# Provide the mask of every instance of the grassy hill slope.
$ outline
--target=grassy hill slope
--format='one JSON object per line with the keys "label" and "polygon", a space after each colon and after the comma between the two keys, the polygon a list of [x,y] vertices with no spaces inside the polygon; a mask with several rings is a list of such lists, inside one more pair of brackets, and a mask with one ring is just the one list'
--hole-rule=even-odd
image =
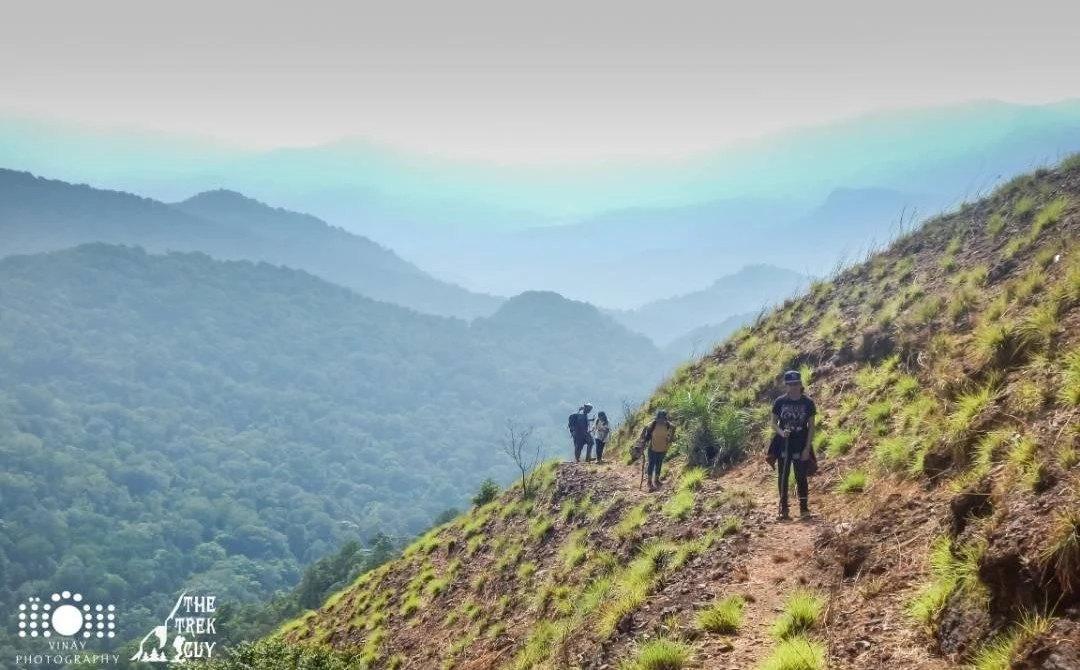
{"label": "grassy hill slope", "polygon": [[[933,221],[863,263],[815,285],[698,361],[679,369],[616,433],[613,449],[622,455],[657,407],[669,408],[684,429],[660,493],[643,493],[636,465],[549,464],[538,471],[530,496],[519,486],[423,537],[399,559],[369,573],[313,611],[218,668],[294,668],[301,653],[328,668],[632,668],[654,670],[688,667],[793,670],[899,667],[934,670],[968,665],[979,670],[1079,667],[1080,661],[1080,444],[1080,160],[1073,158],[1057,168],[1014,180],[980,202]],[[800,367],[821,413],[817,440],[822,469],[811,481],[812,521],[777,523],[774,475],[760,460],[768,431],[769,402],[777,395],[782,371]],[[686,455],[708,441],[718,441],[736,465],[714,475],[685,467]]]}

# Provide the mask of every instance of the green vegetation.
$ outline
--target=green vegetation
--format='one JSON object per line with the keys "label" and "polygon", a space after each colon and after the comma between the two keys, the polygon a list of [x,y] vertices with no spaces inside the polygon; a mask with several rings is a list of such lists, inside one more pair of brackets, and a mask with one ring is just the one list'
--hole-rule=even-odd
{"label": "green vegetation", "polygon": [[842,493],[848,494],[855,493],[859,493],[865,490],[867,482],[867,476],[864,472],[858,471],[854,471],[847,474],[838,486],[838,490]]}
{"label": "green vegetation", "polygon": [[978,579],[978,563],[987,546],[986,539],[980,536],[954,551],[953,541],[947,537],[937,539],[931,547],[929,560],[932,581],[925,586],[909,607],[910,614],[919,622],[929,629],[936,624],[939,615],[952,595],[958,592],[977,605],[984,603],[987,597],[985,586]]}
{"label": "green vegetation", "polygon": [[[511,481],[514,464],[498,452],[502,418],[512,416],[559,436],[577,383],[561,372],[567,364],[600,381],[592,398],[645,395],[659,369],[656,348],[586,305],[545,294],[528,294],[507,302],[494,316],[469,324],[375,302],[307,274],[265,264],[216,261],[199,254],[148,255],[140,250],[96,244],[50,254],[4,258],[0,267],[0,447],[3,532],[0,536],[0,600],[9,603],[78,584],[88,601],[126,603],[118,635],[132,640],[161,622],[160,606],[182,591],[212,593],[224,604],[266,601],[298,584],[304,568],[352,540],[365,542],[381,533],[398,538],[421,534],[443,511],[467,501],[483,478]],[[605,342],[603,358],[583,344],[582,335]],[[589,324],[578,328],[551,328],[552,323]]]}
{"label": "green vegetation", "polygon": [[723,634],[736,634],[742,621],[746,601],[740,596],[736,595],[724,598],[716,602],[698,614],[697,623],[702,629],[712,633]]}
{"label": "green vegetation", "polygon": [[665,638],[660,638],[644,644],[637,653],[635,660],[631,663],[621,665],[619,670],[680,670],[686,666],[690,656],[690,650],[686,645],[676,640]]}
{"label": "green vegetation", "polygon": [[826,670],[826,648],[821,644],[802,637],[795,637],[780,642],[772,654],[761,664],[757,670]]}
{"label": "green vegetation", "polygon": [[823,598],[809,591],[799,590],[794,593],[785,601],[784,610],[774,623],[771,629],[771,634],[778,640],[788,640],[801,635],[813,628],[818,622],[826,604]]}

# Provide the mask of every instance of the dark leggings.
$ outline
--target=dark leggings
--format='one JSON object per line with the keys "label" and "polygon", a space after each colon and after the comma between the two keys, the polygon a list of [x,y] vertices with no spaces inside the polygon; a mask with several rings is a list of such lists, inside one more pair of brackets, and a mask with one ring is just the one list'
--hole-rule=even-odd
{"label": "dark leggings", "polygon": [[649,449],[648,454],[648,475],[652,480],[655,470],[655,476],[656,480],[659,480],[662,465],[666,456],[666,452],[659,452]]}
{"label": "dark leggings", "polygon": [[598,461],[602,459],[603,452],[605,444],[605,440],[597,438],[596,440],[595,438],[596,457]]}
{"label": "dark leggings", "polygon": [[801,508],[806,507],[808,500],[808,482],[805,462],[792,458],[790,463],[791,467],[785,469],[783,458],[778,463],[778,481],[781,509],[788,510],[788,500],[790,471],[794,469],[797,493]]}

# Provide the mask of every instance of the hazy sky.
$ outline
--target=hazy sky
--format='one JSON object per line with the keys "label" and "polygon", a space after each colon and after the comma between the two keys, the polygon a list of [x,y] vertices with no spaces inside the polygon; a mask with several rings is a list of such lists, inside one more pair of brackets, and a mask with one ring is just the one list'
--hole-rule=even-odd
{"label": "hazy sky", "polygon": [[351,135],[414,149],[515,162],[669,156],[698,151],[794,125],[806,125],[886,107],[931,105],[981,98],[1038,103],[1080,96],[1075,40],[1080,22],[1080,2],[910,0],[888,3],[841,0],[770,2],[563,2],[314,2],[153,1],[9,0],[0,23],[0,112],[207,136],[258,147],[320,143]]}

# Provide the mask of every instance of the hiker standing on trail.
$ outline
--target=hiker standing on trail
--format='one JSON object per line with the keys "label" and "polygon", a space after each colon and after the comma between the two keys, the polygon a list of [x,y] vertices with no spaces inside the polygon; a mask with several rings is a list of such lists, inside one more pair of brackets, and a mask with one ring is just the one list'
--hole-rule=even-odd
{"label": "hiker standing on trail", "polygon": [[604,447],[610,433],[610,425],[606,414],[603,410],[598,413],[594,428],[594,439],[596,447],[596,462],[599,464],[603,463],[602,458]]}
{"label": "hiker standing on trail", "polygon": [[668,421],[666,410],[659,410],[654,420],[644,428],[641,438],[643,444],[648,447],[648,465],[649,491],[655,491],[660,485],[660,478],[661,468],[668,449],[675,439],[675,426]]}
{"label": "hiker standing on trail", "polygon": [[790,471],[794,469],[801,516],[806,519],[810,514],[808,503],[808,476],[814,467],[812,447],[816,406],[812,399],[804,394],[799,371],[787,371],[783,378],[788,391],[775,399],[772,410],[775,432],[767,458],[771,467],[779,460],[778,483],[780,498],[780,519],[789,519],[788,495]]}
{"label": "hiker standing on trail", "polygon": [[593,444],[593,439],[590,433],[590,427],[591,419],[587,416],[593,407],[590,403],[585,403],[578,411],[570,415],[568,422],[568,428],[574,444],[575,462],[580,462],[581,452],[582,448],[587,446],[586,459],[587,462],[591,460],[591,456]]}

